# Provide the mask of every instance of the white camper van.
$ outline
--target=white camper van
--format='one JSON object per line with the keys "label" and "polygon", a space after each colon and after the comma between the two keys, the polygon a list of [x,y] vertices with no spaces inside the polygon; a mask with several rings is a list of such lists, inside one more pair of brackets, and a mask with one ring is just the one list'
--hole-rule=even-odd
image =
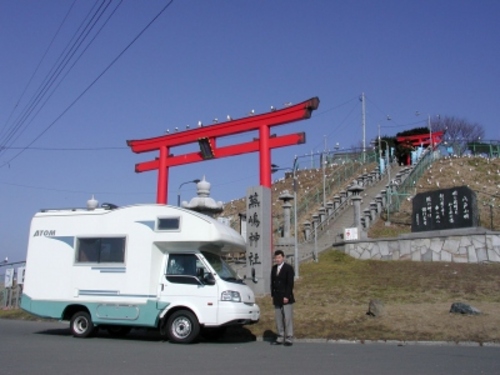
{"label": "white camper van", "polygon": [[155,204],[120,207],[104,203],[100,208],[86,209],[43,210],[34,216],[31,223],[27,256],[25,281],[21,305],[23,309],[38,316],[69,321],[72,334],[77,337],[89,337],[96,329],[103,328],[113,335],[126,335],[133,327],[146,327],[158,329],[173,342],[189,343],[196,339],[202,329],[218,332],[230,325],[243,325],[255,323],[259,320],[260,310],[251,289],[241,281],[221,256],[226,252],[245,249],[244,238],[234,230],[210,217],[177,207]]}

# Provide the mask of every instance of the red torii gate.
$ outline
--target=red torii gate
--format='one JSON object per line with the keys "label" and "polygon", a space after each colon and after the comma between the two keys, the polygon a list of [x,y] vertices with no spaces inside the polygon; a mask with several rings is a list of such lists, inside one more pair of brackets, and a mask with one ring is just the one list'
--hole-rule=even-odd
{"label": "red torii gate", "polygon": [[[159,151],[159,156],[153,160],[136,164],[135,169],[136,173],[158,170],[157,195],[157,203],[166,204],[168,187],[168,173],[170,167],[188,164],[210,159],[232,156],[259,151],[260,167],[260,185],[271,188],[271,149],[305,143],[305,132],[279,136],[271,136],[270,131],[271,127],[310,118],[313,110],[317,109],[319,105],[319,99],[315,97],[301,103],[278,110],[212,125],[182,131],[153,138],[138,140],[128,140],[127,144],[134,153],[140,153],[154,151]],[[217,147],[217,138],[241,133],[259,130],[259,138],[248,142],[221,147]],[[198,142],[201,151],[177,155],[170,154],[170,148]]]}
{"label": "red torii gate", "polygon": [[432,143],[433,146],[440,144],[442,140],[444,133],[443,131],[436,131],[431,134],[427,133],[413,135],[403,136],[398,136],[396,139],[398,143],[405,144],[409,144],[414,147],[423,146],[425,147],[430,145]]}
{"label": "red torii gate", "polygon": [[[396,137],[396,141],[406,147],[412,148],[421,146],[426,147],[432,145],[433,150],[437,144],[438,146],[442,141],[444,133],[443,131],[438,131],[431,134],[427,133],[404,136],[400,136]],[[406,154],[406,165],[411,165],[411,159],[410,154]]]}

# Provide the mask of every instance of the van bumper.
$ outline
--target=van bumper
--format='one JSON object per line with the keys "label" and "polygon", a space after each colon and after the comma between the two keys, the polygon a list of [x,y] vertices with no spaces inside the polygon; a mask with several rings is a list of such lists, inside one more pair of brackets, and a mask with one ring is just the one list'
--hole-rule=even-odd
{"label": "van bumper", "polygon": [[254,324],[258,322],[260,318],[260,310],[259,306],[255,303],[252,304],[231,302],[225,302],[223,301],[219,303],[219,310],[218,321],[220,326],[237,325],[245,325]]}

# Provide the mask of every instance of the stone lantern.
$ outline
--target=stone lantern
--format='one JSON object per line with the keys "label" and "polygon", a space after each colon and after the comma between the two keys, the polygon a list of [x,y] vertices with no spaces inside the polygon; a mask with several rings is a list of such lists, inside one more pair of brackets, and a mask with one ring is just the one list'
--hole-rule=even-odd
{"label": "stone lantern", "polygon": [[190,202],[184,201],[181,203],[181,207],[185,208],[213,217],[223,211],[223,204],[221,201],[215,202],[215,200],[210,197],[210,190],[211,184],[205,180],[205,176],[203,176],[203,179],[197,183],[197,196],[191,199]]}

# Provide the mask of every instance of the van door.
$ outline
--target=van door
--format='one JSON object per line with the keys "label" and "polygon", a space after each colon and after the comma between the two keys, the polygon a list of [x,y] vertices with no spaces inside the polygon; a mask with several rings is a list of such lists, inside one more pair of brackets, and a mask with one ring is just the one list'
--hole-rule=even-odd
{"label": "van door", "polygon": [[163,279],[163,285],[161,293],[162,299],[171,303],[178,304],[182,304],[188,306],[192,305],[196,307],[200,315],[199,318],[201,324],[213,325],[217,325],[218,295],[218,289],[217,284],[213,285],[209,285],[203,282],[203,276],[210,272],[206,265],[196,254],[176,253],[170,253],[167,260],[166,272]]}

